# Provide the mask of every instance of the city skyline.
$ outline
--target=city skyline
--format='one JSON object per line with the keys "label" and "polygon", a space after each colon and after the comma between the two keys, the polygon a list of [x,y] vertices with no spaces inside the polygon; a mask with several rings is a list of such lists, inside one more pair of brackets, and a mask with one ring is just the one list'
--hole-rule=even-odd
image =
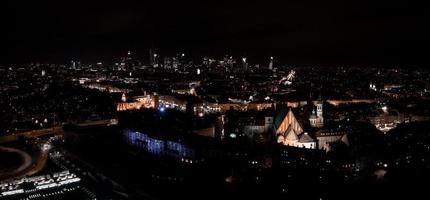
{"label": "city skyline", "polygon": [[427,19],[427,8],[418,1],[363,1],[272,0],[200,1],[196,0],[156,1],[38,1],[24,2],[12,1],[0,3],[0,200],[40,200],[51,199],[74,200],[96,200],[251,199],[303,199],[307,200],[364,199],[395,199],[406,194],[410,199],[425,198],[430,179],[430,72],[426,49],[430,34]]}

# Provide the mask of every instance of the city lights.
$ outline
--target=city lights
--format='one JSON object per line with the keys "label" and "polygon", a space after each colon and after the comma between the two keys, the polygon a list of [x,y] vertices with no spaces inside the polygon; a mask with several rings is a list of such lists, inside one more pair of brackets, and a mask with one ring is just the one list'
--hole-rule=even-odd
{"label": "city lights", "polygon": [[7,1],[1,12],[0,108],[0,200],[86,199],[154,199],[165,200],[188,199],[289,199],[395,199],[405,195],[410,199],[422,199],[428,196],[425,183],[430,177],[430,76],[428,52],[421,50],[428,38],[427,6],[420,2],[390,2],[267,1],[219,2],[191,1],[74,2],[66,5],[41,1],[25,2]]}

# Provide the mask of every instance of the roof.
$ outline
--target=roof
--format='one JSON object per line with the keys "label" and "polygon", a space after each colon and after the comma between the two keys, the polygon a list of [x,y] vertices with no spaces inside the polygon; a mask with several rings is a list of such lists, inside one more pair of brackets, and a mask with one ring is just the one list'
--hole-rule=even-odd
{"label": "roof", "polygon": [[315,140],[306,133],[303,133],[300,137],[299,142],[302,143],[315,142]]}
{"label": "roof", "polygon": [[274,123],[275,129],[276,129],[280,126],[286,115],[287,115],[289,110],[286,108],[282,108],[284,109],[281,109],[279,113],[276,117],[274,121]]}
{"label": "roof", "polygon": [[294,115],[294,114],[290,108],[288,112],[286,112],[286,109],[282,109],[276,118],[274,124],[277,134],[284,134],[286,130],[290,127],[292,127],[297,134],[299,134],[303,132],[303,129],[301,125],[297,120]]}
{"label": "roof", "polygon": [[349,141],[347,135],[348,134],[344,134],[341,139],[342,142],[348,146],[349,146]]}
{"label": "roof", "polygon": [[285,133],[284,136],[285,134],[286,139],[291,141],[295,141],[299,140],[299,136],[298,138],[297,134],[291,126],[289,126],[289,127]]}
{"label": "roof", "polygon": [[325,130],[320,130],[316,132],[315,136],[318,137],[331,137],[336,136],[340,137],[347,134],[348,133],[344,130],[334,129],[323,129]]}

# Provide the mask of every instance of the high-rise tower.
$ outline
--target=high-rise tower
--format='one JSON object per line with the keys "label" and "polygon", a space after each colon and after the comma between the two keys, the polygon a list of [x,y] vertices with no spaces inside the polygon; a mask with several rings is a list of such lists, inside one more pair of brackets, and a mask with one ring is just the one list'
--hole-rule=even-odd
{"label": "high-rise tower", "polygon": [[246,71],[248,67],[247,58],[245,57],[242,58],[243,69]]}
{"label": "high-rise tower", "polygon": [[273,62],[274,58],[272,55],[270,58],[269,69],[272,70],[273,70]]}
{"label": "high-rise tower", "polygon": [[158,55],[153,49],[150,49],[149,52],[149,65],[153,67],[158,67],[159,64],[158,59],[159,56]]}

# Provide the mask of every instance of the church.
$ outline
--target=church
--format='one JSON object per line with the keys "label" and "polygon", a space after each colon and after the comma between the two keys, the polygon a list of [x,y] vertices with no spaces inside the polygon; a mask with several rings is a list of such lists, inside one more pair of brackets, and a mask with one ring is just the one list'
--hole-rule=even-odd
{"label": "church", "polygon": [[274,126],[277,140],[278,143],[289,146],[305,148],[312,149],[317,149],[317,141],[313,138],[306,132],[303,129],[302,125],[296,118],[291,108],[289,110],[283,109],[276,118],[274,122]]}
{"label": "church", "polygon": [[[262,142],[271,140],[283,145],[294,147],[310,149],[319,149],[327,151],[331,150],[333,145],[340,143],[349,144],[347,135],[348,131],[340,128],[329,126],[324,126],[323,107],[323,101],[313,101],[304,108],[306,104],[298,109],[303,110],[299,113],[294,114],[292,107],[282,109],[275,115],[272,113],[266,113],[256,117],[244,116],[233,124],[240,126],[240,131],[250,138],[257,138],[259,142]],[[263,135],[267,135],[276,136],[268,138]],[[252,112],[250,115],[255,116]]]}
{"label": "church", "polygon": [[349,144],[347,131],[339,129],[332,129],[325,127],[324,129],[323,104],[321,101],[314,101],[311,108],[312,112],[309,117],[309,125],[308,130],[312,132],[305,131],[304,126],[308,122],[298,120],[291,108],[281,110],[275,119],[273,125],[275,131],[277,143],[289,146],[311,149],[321,149],[326,151],[330,151],[332,146],[337,143],[342,143],[348,146]]}

